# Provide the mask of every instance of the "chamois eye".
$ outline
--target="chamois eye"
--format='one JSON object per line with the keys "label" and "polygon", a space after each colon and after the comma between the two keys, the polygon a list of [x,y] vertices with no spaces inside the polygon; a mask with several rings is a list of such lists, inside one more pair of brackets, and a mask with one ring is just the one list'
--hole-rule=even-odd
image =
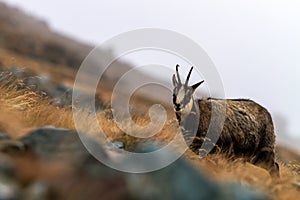
{"label": "chamois eye", "polygon": [[175,102],[175,110],[178,110],[176,111],[180,110],[180,104],[176,104]]}

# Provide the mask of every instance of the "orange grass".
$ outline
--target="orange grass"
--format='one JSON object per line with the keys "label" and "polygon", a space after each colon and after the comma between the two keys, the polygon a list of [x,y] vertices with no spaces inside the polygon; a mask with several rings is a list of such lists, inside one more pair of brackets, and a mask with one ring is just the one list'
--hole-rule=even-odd
{"label": "orange grass", "polygon": [[[50,100],[46,98],[43,94],[38,94],[28,88],[21,90],[17,90],[17,87],[20,82],[14,80],[10,74],[6,74],[8,78],[0,82],[0,131],[6,132],[15,138],[21,137],[27,133],[32,129],[42,126],[50,125],[58,127],[70,128],[74,128],[73,115],[71,108],[59,108],[50,104]],[[299,163],[287,164],[280,163],[280,168],[281,178],[277,179],[272,179],[266,170],[245,162],[240,159],[229,160],[220,154],[210,155],[203,159],[201,159],[188,149],[182,156],[203,173],[215,180],[219,182],[236,182],[258,191],[262,191],[275,199],[294,199],[300,196],[300,188],[295,183],[300,182],[300,167]],[[98,121],[103,131],[110,140],[116,140],[124,142],[128,150],[133,150],[137,144],[150,141],[155,141],[161,143],[167,143],[172,140],[176,133],[178,126],[175,118],[169,117],[161,132],[149,139],[137,139],[126,134],[117,126],[113,119],[111,111],[108,107],[107,109],[97,112],[97,122],[89,120],[91,116],[83,112],[81,116],[84,121],[85,130],[90,134],[94,135],[97,134]],[[141,114],[133,114],[134,121],[140,125],[146,125],[150,122],[147,113]]]}

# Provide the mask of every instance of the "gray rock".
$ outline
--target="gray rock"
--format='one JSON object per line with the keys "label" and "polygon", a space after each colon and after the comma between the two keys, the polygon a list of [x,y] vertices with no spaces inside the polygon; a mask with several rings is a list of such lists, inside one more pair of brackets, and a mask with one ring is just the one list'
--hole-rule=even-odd
{"label": "gray rock", "polygon": [[154,172],[143,174],[136,174],[128,175],[127,181],[129,189],[133,198],[140,199],[151,199],[180,200],[184,199],[191,200],[205,200],[209,199],[220,200],[263,200],[268,199],[267,197],[252,191],[237,184],[221,185],[210,180],[193,167],[183,159],[178,159],[177,161],[163,169]]}
{"label": "gray rock", "polygon": [[20,139],[28,150],[33,152],[39,159],[44,160],[59,159],[63,161],[69,161],[73,163],[81,164],[88,160],[92,157],[87,149],[86,149],[81,140],[85,140],[85,144],[89,144],[89,148],[93,148],[93,151],[98,153],[102,156],[106,156],[106,153],[100,144],[88,136],[83,134],[82,133],[80,138],[79,135],[75,130],[60,128],[47,127],[43,127],[33,131],[26,136]]}
{"label": "gray rock", "polygon": [[0,132],[0,140],[7,139],[11,139],[11,137],[5,133]]}
{"label": "gray rock", "polygon": [[[105,151],[100,144],[93,139],[83,134],[79,137],[78,133],[74,130],[59,128],[49,126],[37,129],[33,131],[19,140],[24,143],[27,155],[33,155],[38,162],[45,164],[53,162],[57,163],[58,162],[64,166],[68,166],[63,170],[67,170],[66,177],[58,178],[57,182],[47,182],[47,179],[39,180],[38,179],[31,183],[22,190],[23,199],[27,200],[60,199],[83,199],[87,197],[89,199],[98,199],[103,196],[103,198],[118,195],[126,194],[126,190],[124,182],[124,175],[104,165],[94,158],[89,152],[90,151],[99,153],[107,156]],[[85,147],[86,144],[89,148],[89,151]],[[115,193],[115,190],[119,190],[120,192]],[[110,198],[113,199],[121,199],[119,198]],[[82,140],[84,140],[84,144],[82,144]]]}
{"label": "gray rock", "polygon": [[45,183],[39,182],[35,182],[33,183],[24,189],[23,194],[23,196],[22,194],[24,200],[44,200],[48,199],[48,196],[50,196],[50,191],[49,186]]}
{"label": "gray rock", "polygon": [[[256,193],[237,184],[230,184],[224,185],[216,183],[212,181],[195,169],[187,162],[183,159],[178,159],[177,161],[161,170],[149,173],[137,174],[121,173],[115,170],[100,164],[89,152],[91,148],[93,152],[97,151],[106,156],[107,154],[100,144],[89,137],[85,136],[81,137],[89,147],[89,151],[83,145],[79,136],[75,130],[55,128],[53,127],[43,127],[33,131],[19,140],[24,144],[28,151],[32,151],[38,158],[44,161],[51,161],[53,159],[57,159],[62,162],[71,162],[72,166],[75,167],[77,180],[88,181],[88,186],[82,183],[78,183],[79,188],[91,189],[95,195],[95,199],[98,194],[102,194],[113,195],[114,190],[108,190],[109,184],[113,184],[120,189],[127,199],[164,199],[179,200],[183,199],[192,200],[194,199],[199,200],[209,199],[222,200],[263,200],[268,198],[260,194]],[[25,193],[29,199],[43,199],[49,190],[48,186],[44,184],[38,183],[27,188]],[[157,145],[150,148],[144,146],[136,152],[148,152],[158,149]],[[122,143],[113,143],[115,149],[121,151],[118,147],[122,147]],[[91,187],[92,182],[99,184],[94,191]],[[156,158],[163,159],[170,155],[168,153]],[[125,161],[119,160],[121,163],[130,164]],[[59,185],[54,189],[59,190]],[[79,192],[76,196],[83,193]],[[170,151],[170,154],[174,152]]]}
{"label": "gray rock", "polygon": [[14,67],[10,67],[9,70],[15,77],[19,78],[24,77],[25,74],[24,69],[23,69],[19,67],[13,66]]}
{"label": "gray rock", "polygon": [[125,144],[123,142],[115,141],[116,142],[112,142],[111,145],[112,148],[123,149],[125,148]]}
{"label": "gray rock", "polygon": [[16,140],[10,139],[0,139],[0,152],[9,153],[15,153],[22,152],[24,149],[24,144],[21,142]]}
{"label": "gray rock", "polygon": [[65,93],[59,96],[54,97],[52,101],[51,100],[51,104],[56,106],[61,107],[68,106],[72,104],[72,96],[70,92],[66,92],[68,93]]}
{"label": "gray rock", "polygon": [[0,154],[0,176],[2,177],[13,178],[15,175],[15,168],[13,164],[11,159],[7,156],[4,154]]}
{"label": "gray rock", "polygon": [[66,86],[62,84],[59,84],[55,86],[53,90],[54,90],[53,93],[54,93],[53,96],[59,96],[63,94],[68,92],[68,91],[71,89]]}
{"label": "gray rock", "polygon": [[53,99],[51,103],[56,106],[62,107],[73,104],[72,103],[72,88],[68,88],[67,86],[61,84],[57,84],[52,90],[53,91],[49,91],[49,95],[54,98]]}
{"label": "gray rock", "polygon": [[27,77],[23,79],[23,81],[25,85],[33,88],[34,90],[38,91],[42,91],[47,93],[47,95],[50,89],[51,91],[52,84],[49,77],[45,76],[30,76],[32,77]]}
{"label": "gray rock", "polygon": [[20,194],[18,185],[14,182],[10,180],[6,180],[5,178],[1,177],[0,178],[0,200],[16,200],[20,199]]}
{"label": "gray rock", "polygon": [[0,154],[0,200],[16,200],[20,199],[20,186],[17,184],[15,176],[15,169],[11,159],[8,157],[2,154]]}

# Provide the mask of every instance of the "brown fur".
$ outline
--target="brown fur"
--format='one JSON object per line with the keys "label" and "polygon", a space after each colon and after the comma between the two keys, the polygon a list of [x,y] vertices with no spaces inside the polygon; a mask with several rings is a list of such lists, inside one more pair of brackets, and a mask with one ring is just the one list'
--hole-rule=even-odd
{"label": "brown fur", "polygon": [[[202,144],[201,140],[198,138],[204,138],[210,124],[215,122],[211,120],[212,104],[218,109],[215,110],[221,110],[223,106],[226,106],[226,117],[220,137],[216,144],[218,148],[214,148],[213,152],[218,150],[226,153],[231,156],[245,157],[246,159],[254,164],[260,165],[270,171],[270,173],[279,176],[279,171],[278,166],[275,160],[275,151],[274,153],[275,137],[273,123],[269,112],[263,107],[251,100],[241,100],[243,99],[231,100],[206,99],[196,100],[199,105],[200,117],[198,130],[196,136],[196,138],[191,145],[191,147],[194,151],[198,151]],[[213,125],[213,127],[217,127],[219,125]]]}

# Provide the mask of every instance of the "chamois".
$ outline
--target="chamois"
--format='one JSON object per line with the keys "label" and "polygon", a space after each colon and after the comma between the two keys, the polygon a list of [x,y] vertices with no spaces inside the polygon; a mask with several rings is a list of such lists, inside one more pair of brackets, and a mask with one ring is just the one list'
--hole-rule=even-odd
{"label": "chamois", "polygon": [[[274,148],[275,142],[275,135],[271,115],[266,109],[252,100],[244,99],[222,99],[206,98],[194,100],[193,95],[197,87],[205,81],[201,81],[191,86],[188,83],[193,67],[190,69],[185,83],[181,83],[178,69],[179,65],[176,65],[177,80],[174,73],[172,80],[174,86],[173,95],[173,101],[175,113],[182,133],[186,141],[190,140],[189,147],[196,153],[200,155],[204,150],[202,145],[207,141],[212,141],[212,137],[219,131],[220,135],[215,144],[212,143],[213,147],[210,153],[219,152],[224,153],[232,157],[241,157],[254,164],[262,167],[269,171],[270,174],[279,177],[279,167],[275,160],[275,152]],[[224,116],[223,124],[220,124],[220,120],[213,120],[212,115],[219,117]],[[193,130],[196,130],[195,137],[190,138],[189,132]],[[208,136],[209,129],[212,129],[212,135]]]}

